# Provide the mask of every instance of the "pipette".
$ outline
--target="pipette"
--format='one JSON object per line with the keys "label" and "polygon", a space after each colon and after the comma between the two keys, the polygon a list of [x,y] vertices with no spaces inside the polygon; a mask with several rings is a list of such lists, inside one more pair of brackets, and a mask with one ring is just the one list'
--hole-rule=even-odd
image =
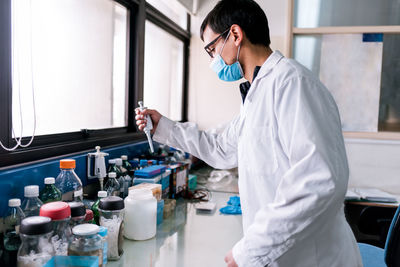
{"label": "pipette", "polygon": [[[143,130],[145,133],[147,137],[150,148],[151,153],[154,153],[153,143],[151,137],[151,131],[153,128],[152,120],[151,119],[149,115],[146,115],[145,118],[147,122],[147,123]],[[143,111],[147,108],[143,106],[143,101],[139,101],[138,103],[141,111]]]}

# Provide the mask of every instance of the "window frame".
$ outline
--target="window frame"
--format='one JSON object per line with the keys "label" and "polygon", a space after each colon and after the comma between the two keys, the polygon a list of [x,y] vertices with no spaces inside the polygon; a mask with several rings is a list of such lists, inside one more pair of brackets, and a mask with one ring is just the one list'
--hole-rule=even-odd
{"label": "window frame", "polygon": [[[187,29],[182,28],[144,0],[113,0],[128,9],[128,63],[128,100],[128,123],[126,127],[112,128],[95,130],[87,129],[74,132],[36,136],[30,147],[17,149],[11,152],[0,149],[0,170],[34,161],[42,160],[63,155],[81,153],[88,150],[92,150],[97,145],[104,147],[112,146],[141,141],[147,139],[142,133],[138,132],[134,117],[134,110],[139,100],[143,99],[145,21],[148,20],[184,42],[183,82],[183,96],[182,121],[187,121],[188,82],[189,68],[190,22],[190,15],[187,13]],[[2,0],[0,4],[0,30],[2,34],[0,41],[0,139],[4,145],[11,147],[16,144],[11,134],[12,118],[11,54],[11,0]],[[24,137],[21,142],[27,143],[31,137]]]}
{"label": "window frame", "polygon": [[[295,0],[289,0],[288,7],[288,21],[287,25],[286,36],[288,41],[285,49],[285,53],[288,57],[293,58],[293,46],[294,36],[299,35],[338,34],[352,34],[375,33],[393,33],[400,34],[400,25],[385,25],[357,26],[326,26],[307,28],[303,28],[295,27],[294,22],[294,16]],[[343,131],[343,136],[346,138],[352,138],[388,140],[400,140],[400,132],[382,131],[375,132],[357,132]]]}

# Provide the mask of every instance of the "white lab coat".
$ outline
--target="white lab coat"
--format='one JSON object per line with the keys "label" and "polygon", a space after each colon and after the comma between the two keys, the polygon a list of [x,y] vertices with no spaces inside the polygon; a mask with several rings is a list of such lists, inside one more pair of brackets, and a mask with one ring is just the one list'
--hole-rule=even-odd
{"label": "white lab coat", "polygon": [[343,203],[348,181],[348,167],[338,110],[334,100],[326,88],[311,72],[294,60],[283,57],[279,51],[275,51],[264,63],[250,89],[239,115],[219,134],[199,130],[194,123],[176,123],[162,116],[153,140],[184,150],[203,160],[215,168],[232,168],[238,166],[239,174],[239,191],[242,204],[244,236],[233,248],[233,256],[239,266],[307,267],[351,267],[362,266],[361,259],[356,241],[344,215]]}

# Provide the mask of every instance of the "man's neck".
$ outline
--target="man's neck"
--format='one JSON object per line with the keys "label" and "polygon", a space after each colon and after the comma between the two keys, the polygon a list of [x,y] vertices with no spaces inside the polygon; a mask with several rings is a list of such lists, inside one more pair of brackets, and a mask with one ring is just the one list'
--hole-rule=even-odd
{"label": "man's neck", "polygon": [[245,50],[243,54],[245,56],[242,61],[242,65],[244,74],[244,78],[252,83],[254,70],[256,66],[262,66],[267,59],[272,53],[272,50],[268,47],[260,45],[254,45],[250,44],[249,46],[244,49]]}

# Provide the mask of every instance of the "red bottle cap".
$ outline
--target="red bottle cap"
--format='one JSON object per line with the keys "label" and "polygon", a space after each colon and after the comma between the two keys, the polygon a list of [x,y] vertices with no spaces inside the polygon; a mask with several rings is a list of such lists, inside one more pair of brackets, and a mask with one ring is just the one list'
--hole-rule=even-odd
{"label": "red bottle cap", "polygon": [[59,201],[55,202],[53,202],[47,203],[41,206],[40,211],[40,216],[50,217],[53,220],[60,220],[68,218],[71,214],[71,210],[69,205],[65,202]]}
{"label": "red bottle cap", "polygon": [[93,211],[89,209],[86,209],[86,213],[84,221],[89,221],[93,220],[94,216]]}

